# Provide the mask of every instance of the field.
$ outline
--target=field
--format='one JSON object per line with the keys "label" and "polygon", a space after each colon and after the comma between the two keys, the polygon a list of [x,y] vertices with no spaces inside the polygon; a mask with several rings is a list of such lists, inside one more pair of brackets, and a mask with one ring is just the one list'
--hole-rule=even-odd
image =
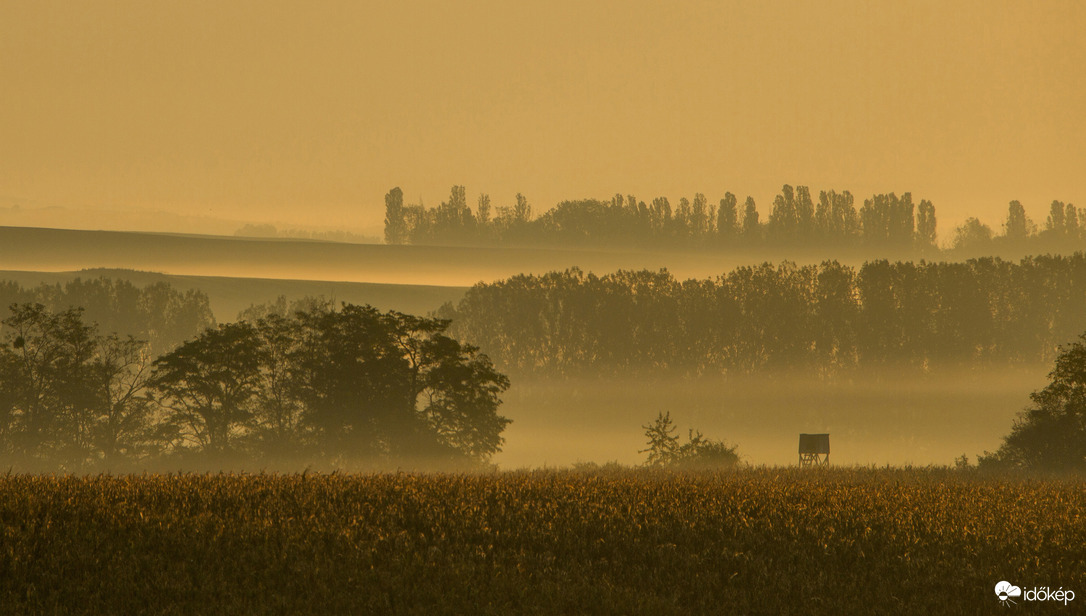
{"label": "field", "polygon": [[827,258],[849,263],[862,263],[864,254],[838,250],[816,253],[782,250],[729,253],[552,248],[472,247],[409,245],[357,244],[292,239],[269,239],[159,233],[52,229],[0,226],[0,269],[30,271],[70,271],[92,268],[135,268],[176,275],[357,282],[414,285],[469,286],[481,281],[491,281],[525,273],[542,273],[576,267],[602,275],[620,269],[658,269],[666,267],[679,278],[718,276],[740,265],[787,259],[803,263],[817,263]]}
{"label": "field", "polygon": [[1077,596],[1065,612],[1086,598],[1086,492],[1081,481],[985,477],[953,470],[846,469],[819,471],[762,468],[715,474],[674,474],[627,470],[543,471],[486,474],[27,476],[0,477],[0,601],[5,613],[237,613],[404,614],[527,613],[710,614],[987,613],[1000,608],[993,587],[1002,579],[1024,588],[1072,589]]}

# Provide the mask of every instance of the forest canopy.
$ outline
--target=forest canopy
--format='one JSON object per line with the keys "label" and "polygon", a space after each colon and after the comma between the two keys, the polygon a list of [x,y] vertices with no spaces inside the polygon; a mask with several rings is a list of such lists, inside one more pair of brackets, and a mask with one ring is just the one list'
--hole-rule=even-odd
{"label": "forest canopy", "polygon": [[1058,346],[1086,331],[1086,253],[1026,258],[1017,263],[994,258],[973,259],[963,263],[870,261],[857,268],[830,261],[802,267],[790,262],[737,268],[716,278],[679,281],[667,271],[623,271],[601,276],[575,269],[538,275],[521,275],[497,282],[476,284],[456,306],[446,304],[439,315],[453,320],[452,332],[481,346],[502,369],[522,374],[643,373],[748,373],[774,368],[803,369],[826,375],[857,368],[904,364],[923,370],[937,364],[1032,363],[1051,361]]}
{"label": "forest canopy", "polygon": [[404,464],[471,465],[482,463],[501,448],[503,428],[510,422],[496,412],[509,382],[476,348],[445,336],[448,321],[377,310],[369,306],[314,304],[310,310],[211,327],[155,360],[142,340],[99,335],[98,327],[84,323],[80,308],[54,313],[41,304],[13,305],[0,346],[0,457],[20,468],[77,470],[143,468],[162,464],[217,468],[256,464],[329,467],[381,467]]}
{"label": "forest canopy", "polygon": [[51,313],[61,313],[72,308],[82,309],[81,318],[88,323],[96,323],[99,330],[125,336],[131,335],[148,343],[153,353],[160,353],[171,349],[215,323],[207,294],[196,290],[178,291],[164,281],[140,287],[126,280],[98,277],[88,279],[76,278],[63,284],[44,284],[31,288],[24,287],[13,281],[0,281],[0,309],[6,310],[13,304],[41,304]]}

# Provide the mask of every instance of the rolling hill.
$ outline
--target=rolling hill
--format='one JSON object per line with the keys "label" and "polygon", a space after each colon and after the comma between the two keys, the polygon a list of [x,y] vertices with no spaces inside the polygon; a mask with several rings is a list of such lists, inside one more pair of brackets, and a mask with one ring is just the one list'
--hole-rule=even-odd
{"label": "rolling hill", "polygon": [[120,269],[90,269],[80,271],[58,272],[23,271],[0,271],[0,280],[12,280],[27,288],[43,284],[62,284],[76,278],[106,278],[127,280],[140,287],[164,281],[179,290],[197,289],[208,295],[211,308],[218,322],[234,321],[239,312],[252,305],[273,301],[282,294],[291,300],[309,296],[322,296],[333,300],[358,304],[370,304],[380,309],[423,315],[438,308],[447,301],[457,301],[464,293],[466,287],[448,287],[428,285],[408,285],[301,280],[169,275],[160,273]]}

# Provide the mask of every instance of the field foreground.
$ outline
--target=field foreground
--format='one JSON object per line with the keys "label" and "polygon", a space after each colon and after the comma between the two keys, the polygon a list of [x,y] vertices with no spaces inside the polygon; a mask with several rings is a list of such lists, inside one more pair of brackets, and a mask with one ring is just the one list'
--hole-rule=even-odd
{"label": "field foreground", "polygon": [[161,475],[69,477],[10,475],[0,478],[0,605],[5,613],[301,613],[346,614],[397,613],[842,614],[846,613],[977,614],[1000,609],[993,587],[1003,579],[1021,587],[1073,590],[1072,603],[1016,601],[1021,609],[1071,613],[1086,600],[1086,494],[1082,480],[990,479],[948,470],[846,469],[812,472],[789,469],[759,469],[725,473],[672,474],[643,471],[544,471],[465,475]]}

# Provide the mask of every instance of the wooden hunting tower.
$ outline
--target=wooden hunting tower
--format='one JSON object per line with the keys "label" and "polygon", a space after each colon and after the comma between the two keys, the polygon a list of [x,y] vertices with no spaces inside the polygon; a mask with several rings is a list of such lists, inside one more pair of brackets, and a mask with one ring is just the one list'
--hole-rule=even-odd
{"label": "wooden hunting tower", "polygon": [[799,447],[799,463],[800,467],[817,466],[828,466],[830,449],[829,442],[829,434],[800,434]]}

